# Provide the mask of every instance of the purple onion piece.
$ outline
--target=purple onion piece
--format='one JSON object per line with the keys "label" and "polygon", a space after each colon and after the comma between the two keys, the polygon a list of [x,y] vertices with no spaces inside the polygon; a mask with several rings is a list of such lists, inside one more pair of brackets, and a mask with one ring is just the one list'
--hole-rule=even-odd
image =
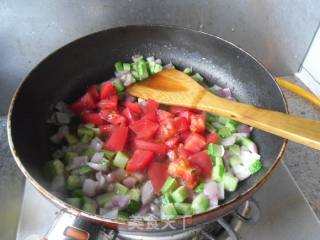
{"label": "purple onion piece", "polygon": [[144,205],[151,202],[154,196],[154,191],[153,186],[150,180],[146,182],[145,182],[142,187],[141,190],[141,200],[143,205]]}
{"label": "purple onion piece", "polygon": [[115,175],[117,181],[122,181],[127,175],[126,171],[123,169],[119,169],[121,168],[114,170],[113,172]]}
{"label": "purple onion piece", "polygon": [[236,140],[237,140],[237,136],[233,135],[232,135],[228,137],[223,139],[221,143],[223,146],[230,146],[234,144],[235,144]]}
{"label": "purple onion piece", "polygon": [[133,96],[128,94],[125,99],[125,101],[134,102],[138,99],[137,98]]}
{"label": "purple onion piece", "polygon": [[113,207],[115,207],[119,209],[124,209],[128,206],[130,199],[130,197],[125,195],[123,196],[116,196],[112,198],[112,203]]}
{"label": "purple onion piece", "polygon": [[[104,144],[100,138],[95,137],[95,138],[92,139],[90,143],[89,147],[95,150],[96,151],[98,151],[102,149],[103,144]],[[102,155],[103,157],[103,152]]]}
{"label": "purple onion piece", "polygon": [[134,173],[130,175],[135,178],[136,178],[139,183],[141,183],[146,179],[146,175],[142,173]]}
{"label": "purple onion piece", "polygon": [[172,63],[172,62],[169,63],[162,67],[165,69],[174,69],[175,68],[173,64]]}
{"label": "purple onion piece", "polygon": [[107,183],[106,190],[109,192],[113,192],[114,190],[115,184],[113,183],[109,183],[108,185]]}
{"label": "purple onion piece", "polygon": [[90,161],[93,163],[101,163],[102,158],[103,160],[104,154],[101,152],[96,152],[92,157]]}
{"label": "purple onion piece", "polygon": [[160,216],[160,210],[159,206],[153,203],[151,205],[150,203],[150,208],[151,212],[157,216]]}
{"label": "purple onion piece", "polygon": [[78,156],[74,158],[73,158],[71,162],[72,163],[67,166],[66,165],[66,170],[69,171],[79,168],[80,166],[88,162],[88,157],[86,156]]}
{"label": "purple onion piece", "polygon": [[118,209],[111,209],[113,210],[104,213],[103,216],[105,218],[114,219],[118,218]]}
{"label": "purple onion piece", "polygon": [[108,183],[112,183],[116,181],[117,180],[116,173],[114,172],[109,173],[106,177],[106,179]]}
{"label": "purple onion piece", "polygon": [[107,167],[105,165],[97,163],[91,162],[87,162],[89,163],[86,163],[89,167],[97,171],[107,172],[105,171],[107,171]]}
{"label": "purple onion piece", "polygon": [[123,184],[124,185],[129,188],[133,188],[136,184],[137,183],[137,179],[135,177],[129,176],[125,178],[125,180],[124,178],[122,182]]}
{"label": "purple onion piece", "polygon": [[83,183],[82,190],[85,195],[89,197],[92,197],[96,195],[98,186],[98,182],[95,181],[91,179],[87,178]]}
{"label": "purple onion piece", "polygon": [[143,205],[138,212],[138,215],[143,216],[147,214],[150,210],[150,204],[145,204],[147,205]]}
{"label": "purple onion piece", "polygon": [[213,202],[218,201],[219,193],[218,185],[214,182],[212,181],[210,181],[206,183],[205,182],[204,189],[203,193],[209,198],[210,202]]}
{"label": "purple onion piece", "polygon": [[238,132],[240,133],[244,133],[250,135],[251,131],[252,133],[253,128],[248,126],[244,124],[241,124],[239,127]]}

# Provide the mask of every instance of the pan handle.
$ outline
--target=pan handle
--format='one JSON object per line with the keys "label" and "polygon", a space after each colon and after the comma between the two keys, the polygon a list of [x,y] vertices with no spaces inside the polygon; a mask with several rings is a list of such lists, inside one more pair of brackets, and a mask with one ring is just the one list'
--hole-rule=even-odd
{"label": "pan handle", "polygon": [[90,240],[94,239],[101,240],[116,240],[118,233],[114,230],[107,229],[96,224],[83,220],[78,216],[73,215],[62,210],[59,213],[52,226],[43,239],[48,240],[54,240],[58,239],[65,240]]}

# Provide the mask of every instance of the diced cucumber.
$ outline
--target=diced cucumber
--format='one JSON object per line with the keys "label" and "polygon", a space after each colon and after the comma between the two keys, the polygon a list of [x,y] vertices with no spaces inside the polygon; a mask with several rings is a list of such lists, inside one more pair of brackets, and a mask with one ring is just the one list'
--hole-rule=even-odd
{"label": "diced cucumber", "polygon": [[176,210],[173,204],[172,203],[168,203],[168,204],[162,206],[161,209],[161,213],[164,217],[169,219],[177,217],[177,215],[178,215]]}
{"label": "diced cucumber", "polygon": [[206,113],[206,122],[211,124],[216,121],[216,117],[213,115],[209,113]]}
{"label": "diced cucumber", "polygon": [[207,211],[209,207],[209,199],[202,193],[200,193],[193,199],[191,207],[192,207],[193,213],[197,214],[200,213]]}
{"label": "diced cucumber", "polygon": [[104,157],[108,159],[111,159],[115,156],[116,152],[114,152],[106,150],[101,151],[104,153]]}
{"label": "diced cucumber", "polygon": [[166,179],[166,180],[164,184],[161,189],[161,191],[163,194],[167,192],[172,192],[176,188],[178,183],[177,183],[176,179],[170,176]]}
{"label": "diced cucumber", "polygon": [[93,172],[93,169],[86,165],[82,165],[78,170],[79,175],[85,175]]}
{"label": "diced cucumber", "polygon": [[116,72],[120,72],[124,70],[123,68],[123,64],[121,62],[117,62],[114,64]]}
{"label": "diced cucumber", "polygon": [[142,61],[138,61],[138,69],[137,69],[139,77],[139,80],[143,80],[147,78],[148,76],[149,78],[149,74],[147,64],[146,62],[141,60]]}
{"label": "diced cucumber", "polygon": [[81,198],[82,199],[84,195],[81,189],[76,189],[72,191],[71,196],[75,198]]}
{"label": "diced cucumber", "polygon": [[223,127],[219,129],[218,132],[219,136],[223,138],[226,138],[232,135],[233,132],[228,128],[227,127]]}
{"label": "diced cucumber", "polygon": [[127,219],[131,216],[130,215],[127,211],[121,210],[119,211],[118,212],[118,218],[123,219]]}
{"label": "diced cucumber", "polygon": [[232,192],[236,190],[237,186],[239,181],[238,178],[237,178],[230,173],[228,172],[226,172],[223,177],[223,181],[225,190],[230,191],[228,192]]}
{"label": "diced cucumber", "polygon": [[77,130],[77,134],[80,138],[87,137],[88,139],[92,139],[95,135],[95,131],[91,128],[87,127],[79,127]]}
{"label": "diced cucumber", "polygon": [[195,192],[200,193],[204,191],[205,182],[204,184],[203,182],[199,184],[198,185],[195,189]]}
{"label": "diced cucumber", "polygon": [[89,202],[85,202],[83,205],[82,210],[83,210],[92,214],[96,214],[96,209],[94,205],[95,204],[93,204]]}
{"label": "diced cucumber", "polygon": [[104,167],[105,165],[106,170],[110,165],[110,161],[107,159],[103,158],[101,159],[101,163]]}
{"label": "diced cucumber", "polygon": [[140,201],[140,193],[141,195],[140,189],[136,188],[131,188],[133,189],[130,189],[128,193],[131,199],[136,201]]}
{"label": "diced cucumber", "polygon": [[186,67],[183,72],[188,75],[191,75],[192,73],[192,67]]}
{"label": "diced cucumber", "polygon": [[115,81],[113,84],[114,87],[116,88],[117,92],[121,92],[125,90],[125,88],[122,82],[120,81]]}
{"label": "diced cucumber", "polygon": [[217,119],[218,122],[224,125],[229,121],[229,119],[225,117],[221,116],[218,116]]}
{"label": "diced cucumber", "polygon": [[130,63],[123,63],[123,70],[126,71],[130,71],[131,70],[131,66]]}
{"label": "diced cucumber", "polygon": [[176,202],[180,203],[183,202],[186,198],[187,200],[188,195],[188,192],[186,187],[185,186],[181,186],[175,190],[171,195],[175,203]]}
{"label": "diced cucumber", "polygon": [[212,179],[217,182],[221,182],[223,180],[224,172],[224,165],[218,165],[213,167],[212,175]]}
{"label": "diced cucumber", "polygon": [[257,172],[262,168],[262,164],[260,160],[258,160],[254,161],[249,167],[249,170],[251,174],[253,174]]}
{"label": "diced cucumber", "polygon": [[208,146],[208,154],[212,157],[221,157],[223,156],[225,151],[223,146],[221,145],[216,144],[212,143],[211,142]]}
{"label": "diced cucumber", "polygon": [[129,189],[125,186],[119,183],[116,183],[114,187],[114,193],[118,195],[125,195],[128,191]]}
{"label": "diced cucumber", "polygon": [[228,148],[228,149],[231,154],[238,156],[240,155],[240,146],[236,144],[232,145]]}
{"label": "diced cucumber", "polygon": [[57,175],[62,175],[64,172],[64,165],[62,161],[58,159],[54,160],[53,160],[46,163],[45,168],[45,174],[50,178],[51,178]]}
{"label": "diced cucumber", "polygon": [[174,202],[170,193],[168,192],[165,193],[161,195],[161,201],[162,205],[165,205],[169,203],[173,203]]}
{"label": "diced cucumber", "polygon": [[127,207],[127,211],[131,214],[134,214],[139,211],[140,207],[141,207],[141,203],[140,201],[130,200],[130,201]]}
{"label": "diced cucumber", "polygon": [[76,136],[72,134],[68,133],[70,134],[66,134],[65,136],[66,142],[67,140],[68,145],[74,145],[78,143],[78,140]]}
{"label": "diced cucumber", "polygon": [[69,190],[73,190],[77,189],[81,187],[81,180],[79,176],[75,175],[70,175],[69,177],[68,175],[67,182],[67,189]]}
{"label": "diced cucumber", "polygon": [[246,137],[242,137],[240,140],[240,141],[242,145],[247,147],[248,148],[250,152],[255,153],[257,149],[257,147],[255,143],[250,139]]}
{"label": "diced cucumber", "polygon": [[74,207],[79,208],[81,208],[81,202],[82,202],[81,198],[74,197],[72,198],[66,198],[65,201],[66,202]]}
{"label": "diced cucumber", "polygon": [[199,82],[203,82],[204,78],[198,73],[195,73],[195,74],[191,76],[195,81]]}
{"label": "diced cucumber", "polygon": [[226,122],[225,127],[229,128],[232,133],[233,133],[235,132],[239,125],[236,121],[230,119]]}
{"label": "diced cucumber", "polygon": [[154,66],[152,74],[158,73],[159,72],[163,70],[163,67],[159,64],[156,63]]}
{"label": "diced cucumber", "polygon": [[120,151],[118,151],[113,161],[113,166],[124,169],[126,165],[128,160],[128,156],[124,153]]}
{"label": "diced cucumber", "polygon": [[231,167],[235,167],[241,164],[241,160],[239,156],[233,156],[229,158],[229,162],[231,166]]}
{"label": "diced cucumber", "polygon": [[114,193],[105,193],[103,194],[102,194],[96,197],[96,200],[99,207],[103,207],[107,204],[105,203],[109,203],[111,202],[113,197],[117,195]]}
{"label": "diced cucumber", "polygon": [[206,125],[206,130],[209,132],[217,132],[217,130],[212,124],[207,122]]}
{"label": "diced cucumber", "polygon": [[141,55],[134,55],[132,58],[133,62],[135,63],[140,61],[143,60],[143,56]]}
{"label": "diced cucumber", "polygon": [[95,154],[95,150],[91,148],[86,148],[83,152],[82,154],[88,157],[88,159],[91,159],[94,154]]}
{"label": "diced cucumber", "polygon": [[68,165],[72,159],[78,156],[78,154],[74,152],[70,152],[68,151],[64,153],[63,161]]}
{"label": "diced cucumber", "polygon": [[241,164],[237,165],[232,166],[232,171],[235,176],[241,181],[244,180],[250,176],[251,174],[247,166],[245,166]]}
{"label": "diced cucumber", "polygon": [[183,215],[192,215],[193,211],[191,205],[192,204],[186,203],[174,203],[174,206],[178,214]]}

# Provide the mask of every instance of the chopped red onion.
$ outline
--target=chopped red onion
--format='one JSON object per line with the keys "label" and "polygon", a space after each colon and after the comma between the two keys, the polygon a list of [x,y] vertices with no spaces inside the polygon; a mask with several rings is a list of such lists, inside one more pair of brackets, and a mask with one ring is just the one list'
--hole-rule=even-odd
{"label": "chopped red onion", "polygon": [[241,164],[240,164],[236,166],[231,167],[234,174],[240,181],[244,180],[250,176],[251,174],[248,167],[245,166]]}
{"label": "chopped red onion", "polygon": [[135,186],[137,182],[137,179],[135,177],[129,176],[125,178],[125,180],[124,178],[122,182],[123,184],[124,185],[129,188],[131,188]]}
{"label": "chopped red onion", "polygon": [[59,143],[63,140],[64,136],[69,133],[69,127],[67,126],[62,126],[58,129],[57,133],[50,137],[50,140],[54,143],[58,144]]}
{"label": "chopped red onion", "polygon": [[90,161],[94,163],[101,163],[102,158],[103,160],[104,154],[103,152],[96,152],[92,157]]}
{"label": "chopped red onion", "polygon": [[245,150],[241,146],[240,154],[240,158],[241,160],[244,165],[248,166],[254,162],[255,161],[260,159],[260,155],[256,153]]}
{"label": "chopped red onion", "polygon": [[239,127],[238,132],[240,133],[244,133],[250,135],[251,131],[252,133],[253,127],[250,127],[244,124],[241,124]]}
{"label": "chopped red onion", "polygon": [[113,192],[114,190],[115,184],[113,183],[108,183],[106,189],[108,192]]}
{"label": "chopped red onion", "polygon": [[119,78],[120,79],[125,75],[131,72],[127,71],[122,71],[120,72],[115,72],[116,79],[114,80],[117,81],[118,80],[119,82]]}
{"label": "chopped red onion", "polygon": [[235,143],[237,139],[238,138],[234,135],[232,135],[228,137],[223,139],[221,143],[223,146],[230,146],[234,144],[235,144]]}
{"label": "chopped red onion", "polygon": [[66,170],[69,171],[79,168],[80,166],[88,162],[88,157],[86,156],[78,156],[74,158],[73,158],[71,162],[67,167],[66,165]]}
{"label": "chopped red onion", "polygon": [[157,216],[160,216],[160,210],[159,205],[152,203],[151,205],[150,203],[150,208],[151,212]]}
{"label": "chopped red onion", "polygon": [[109,173],[106,178],[107,182],[110,183],[115,182],[117,179],[116,174],[113,170],[113,172]]}
{"label": "chopped red onion", "polygon": [[55,175],[51,183],[51,190],[54,191],[59,192],[63,192],[65,189],[65,179],[63,175]]}
{"label": "chopped red onion", "polygon": [[225,197],[224,183],[223,182],[219,182],[221,183],[218,183],[218,188],[219,192],[218,197],[219,200],[223,200]]}
{"label": "chopped red onion", "polygon": [[228,88],[224,88],[219,90],[218,89],[217,94],[221,97],[228,98],[232,97],[232,94],[230,89]]}
{"label": "chopped red onion", "polygon": [[118,168],[120,169],[117,169],[113,171],[115,175],[117,181],[122,181],[127,175],[126,171],[124,169]]}
{"label": "chopped red onion", "polygon": [[110,211],[104,213],[103,216],[104,218],[115,219],[118,217],[118,209],[116,208],[114,209],[113,209]]}
{"label": "chopped red onion", "polygon": [[103,143],[103,142],[100,138],[96,137],[92,139],[90,143],[89,147],[95,150],[96,151],[98,151],[102,149]]}
{"label": "chopped red onion", "polygon": [[87,148],[88,148],[88,145],[84,143],[80,143],[82,142],[79,143],[74,145],[69,146],[67,150],[73,152],[80,154]]}
{"label": "chopped red onion", "polygon": [[160,59],[156,59],[155,62],[156,63],[161,65],[162,64],[162,60]]}
{"label": "chopped red onion", "polygon": [[126,95],[125,101],[130,102],[134,102],[138,99],[137,98],[133,96],[128,94],[129,95]]}
{"label": "chopped red onion", "polygon": [[130,197],[126,195],[122,196],[116,196],[112,198],[112,203],[113,207],[117,207],[119,209],[124,209],[128,206],[130,199]]}
{"label": "chopped red onion", "polygon": [[126,73],[128,74],[124,74],[121,78],[122,83],[123,81],[124,86],[127,86],[125,87],[129,86],[135,82],[135,80],[131,73]]}
{"label": "chopped red onion", "polygon": [[143,205],[148,204],[146,203],[150,203],[154,196],[154,191],[153,186],[150,180],[146,182],[145,182],[142,187],[141,190],[141,200]]}
{"label": "chopped red onion", "polygon": [[149,56],[151,57],[147,57],[146,60],[149,62],[155,62],[155,60],[154,56]]}
{"label": "chopped red onion", "polygon": [[144,205],[139,209],[138,214],[138,215],[143,216],[147,214],[150,210],[150,204],[146,204]]}
{"label": "chopped red onion", "polygon": [[232,135],[236,136],[236,141],[237,141],[244,137],[248,137],[250,135],[246,133],[235,133]]}
{"label": "chopped red onion", "polygon": [[141,173],[134,173],[130,175],[135,178],[136,178],[139,183],[142,183],[146,178],[145,174]]}
{"label": "chopped red onion", "polygon": [[89,197],[92,197],[96,195],[98,186],[98,182],[95,181],[91,179],[87,178],[87,180],[86,178],[83,184],[82,189],[82,190],[85,195]]}
{"label": "chopped red onion", "polygon": [[224,161],[227,161],[230,156],[230,153],[227,149],[224,153],[223,158]]}
{"label": "chopped red onion", "polygon": [[205,183],[204,187],[204,191],[203,193],[209,198],[210,202],[214,202],[218,200],[219,192],[218,186],[214,181],[210,181],[206,183]]}
{"label": "chopped red onion", "polygon": [[211,88],[216,91],[223,90],[221,89],[223,88],[218,85],[214,84]]}
{"label": "chopped red onion", "polygon": [[173,64],[172,63],[172,62],[169,63],[162,67],[165,69],[174,69],[175,68]]}
{"label": "chopped red onion", "polygon": [[105,171],[107,171],[107,167],[105,165],[93,162],[90,162],[86,163],[89,167],[97,171],[107,172]]}

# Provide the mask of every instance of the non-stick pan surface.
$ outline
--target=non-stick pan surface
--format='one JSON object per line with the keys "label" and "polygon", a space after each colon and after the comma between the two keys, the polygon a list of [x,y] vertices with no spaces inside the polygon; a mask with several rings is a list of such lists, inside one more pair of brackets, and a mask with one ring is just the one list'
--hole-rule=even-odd
{"label": "non-stick pan surface", "polygon": [[[286,104],[280,89],[266,69],[248,54],[234,45],[214,36],[192,30],[173,27],[157,26],[126,26],[103,31],[84,37],[69,44],[56,51],[40,63],[24,80],[15,94],[10,107],[8,124],[9,140],[13,153],[18,165],[31,182],[47,197],[60,206],[71,212],[113,227],[126,226],[126,221],[112,221],[88,214],[71,207],[53,196],[46,190],[48,185],[43,175],[43,166],[50,158],[53,149],[48,140],[55,130],[45,122],[50,115],[53,107],[57,101],[62,100],[69,102],[76,99],[89,85],[107,80],[112,76],[114,69],[114,62],[121,60],[128,61],[132,55],[137,53],[147,56],[155,56],[167,63],[171,62],[180,69],[190,66],[206,78],[208,85],[218,84],[224,87],[229,87],[239,101],[254,104],[260,107],[285,112]],[[255,129],[252,136],[258,144],[259,149],[265,168],[257,174],[242,182],[236,192],[227,195],[225,200],[220,207],[203,214],[192,217],[191,225],[209,221],[223,215],[243,202],[262,186],[278,163],[284,151],[286,141],[278,137]],[[179,227],[182,222],[180,220],[175,223]]]}

